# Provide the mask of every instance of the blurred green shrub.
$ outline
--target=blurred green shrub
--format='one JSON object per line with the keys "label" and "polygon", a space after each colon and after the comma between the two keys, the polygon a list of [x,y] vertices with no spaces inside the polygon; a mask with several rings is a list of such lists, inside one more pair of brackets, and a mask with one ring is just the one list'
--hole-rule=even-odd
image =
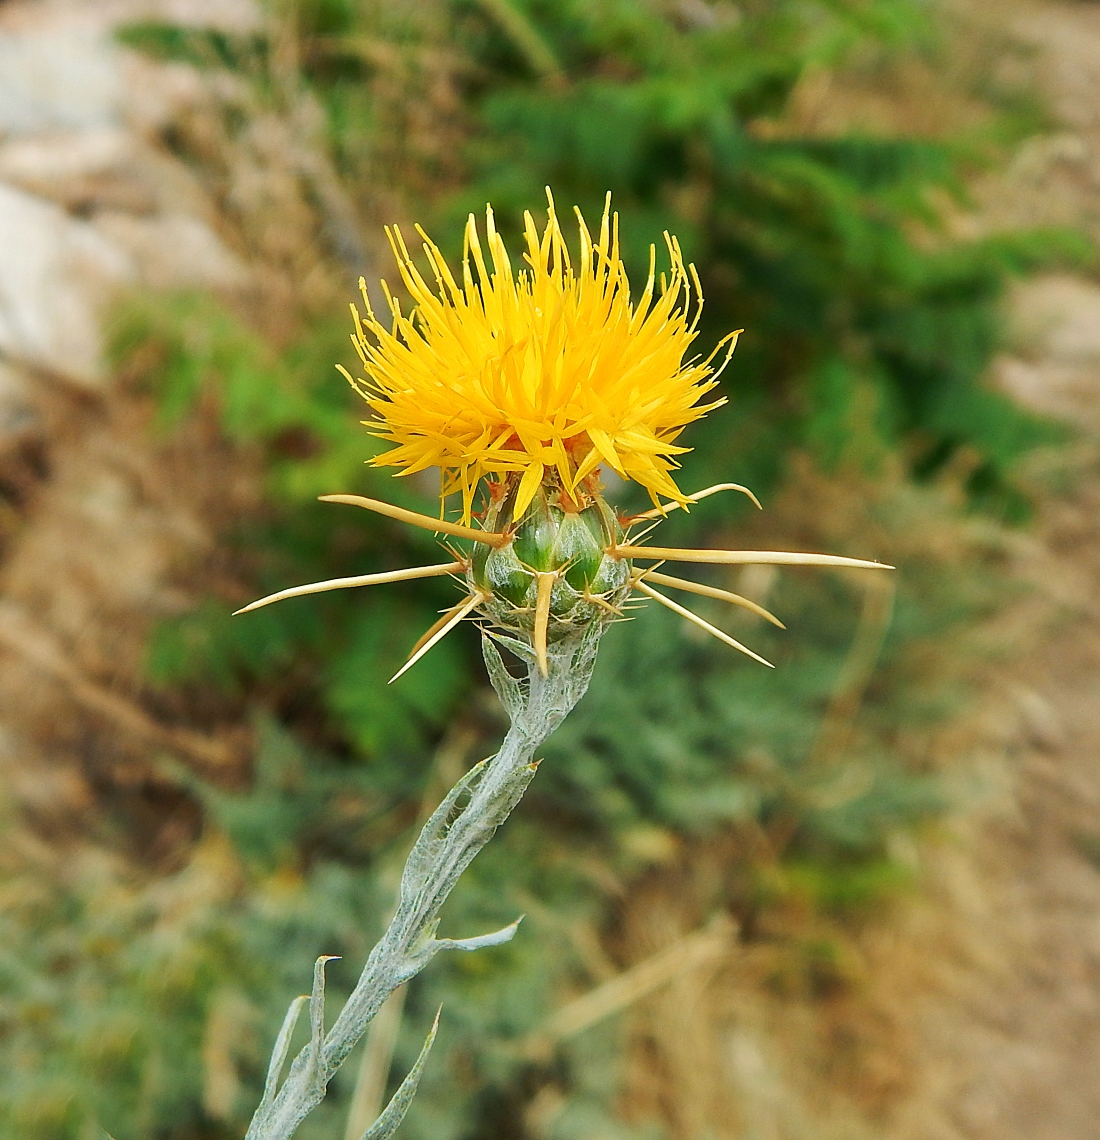
{"label": "blurred green shrub", "polygon": [[[596,1027],[541,1061],[517,1048],[569,989],[594,984],[584,947],[616,923],[625,883],[683,860],[717,833],[744,835],[740,857],[684,909],[687,927],[732,909],[750,938],[758,915],[793,898],[841,925],[898,890],[906,875],[892,841],[945,806],[937,764],[923,752],[930,727],[959,708],[963,631],[996,597],[995,550],[976,545],[934,478],[963,458],[970,501],[1019,518],[1024,504],[1011,485],[1012,460],[1051,432],[981,385],[999,333],[997,301],[1010,275],[1082,251],[1065,235],[1004,235],[970,243],[953,240],[937,224],[937,195],[961,195],[964,152],[949,141],[801,134],[789,116],[798,85],[815,69],[842,68],[855,53],[935,52],[935,20],[925,4],[604,0],[486,0],[418,5],[303,0],[283,15],[297,45],[298,82],[327,108],[331,149],[351,191],[369,210],[392,190],[453,250],[462,215],[490,200],[508,230],[552,183],[559,203],[594,212],[612,189],[631,263],[640,272],[664,228],[677,233],[704,280],[708,340],[738,324],[748,329],[723,382],[731,405],[692,430],[683,487],[736,478],[767,492],[780,509],[758,522],[739,503],[714,499],[667,524],[671,541],[716,543],[737,524],[747,545],[794,541],[896,560],[903,566],[892,618],[844,578],[784,576],[771,595],[793,632],[778,635],[749,623],[742,634],[782,665],[777,675],[730,656],[652,608],[608,635],[591,693],[555,739],[525,808],[481,858],[451,904],[449,933],[464,935],[530,912],[521,937],[505,948],[436,965],[411,991],[397,1062],[411,1061],[436,1002],[446,1003],[444,1031],[404,1134],[436,1139],[529,1136],[524,1110],[541,1087],[560,1087],[568,1103],[554,1136],[651,1136],[653,1122],[626,1126],[615,1111],[614,1026]],[[120,1140],[237,1136],[257,1096],[266,1047],[319,952],[345,954],[332,971],[334,995],[349,984],[384,916],[396,866],[420,810],[501,726],[481,684],[475,633],[460,631],[392,688],[384,683],[451,593],[439,582],[324,595],[230,620],[232,605],[287,584],[393,567],[436,556],[432,539],[313,499],[325,491],[364,491],[430,511],[430,490],[364,469],[373,446],[332,363],[349,359],[344,318],[301,316],[300,331],[277,350],[221,302],[190,297],[136,303],[120,318],[113,351],[121,369],[155,391],[161,432],[208,412],[265,480],[265,506],[224,534],[225,561],[241,586],[158,630],[149,648],[149,682],[206,723],[252,720],[257,747],[249,790],[219,790],[172,766],[204,811],[204,840],[189,868],[164,882],[121,871],[39,886],[5,910],[0,1128],[27,1140],[85,1136],[96,1118]],[[203,66],[237,68],[274,107],[282,97],[272,42],[145,24],[125,31],[129,45]],[[444,148],[402,135],[417,85],[435,66],[457,99]],[[344,1075],[301,1137],[339,1136],[351,1085]],[[882,664],[869,680],[853,646],[867,642]]]}

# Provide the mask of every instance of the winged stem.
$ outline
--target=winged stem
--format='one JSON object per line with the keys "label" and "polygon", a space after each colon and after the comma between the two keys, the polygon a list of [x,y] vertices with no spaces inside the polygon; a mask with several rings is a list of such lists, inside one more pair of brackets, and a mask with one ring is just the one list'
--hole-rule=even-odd
{"label": "winged stem", "polygon": [[[461,940],[434,937],[440,910],[464,871],[516,806],[538,768],[535,753],[587,690],[604,622],[593,622],[577,634],[545,646],[545,674],[533,649],[509,638],[506,644],[523,658],[527,675],[520,680],[508,672],[490,635],[483,634],[483,650],[491,679],[510,717],[510,727],[498,752],[466,773],[424,826],[408,858],[401,881],[396,910],[388,928],[370,954],[356,986],[327,1034],[323,1026],[323,970],[318,969],[310,1002],[312,1039],[297,1056],[285,1081],[274,1095],[266,1095],[248,1129],[245,1140],[290,1140],[301,1122],[324,1097],[329,1084],[391,992],[424,968],[441,949],[473,950],[507,941],[515,932],[517,923],[492,934]],[[277,1074],[287,1047],[288,1032],[280,1035],[272,1071]],[[390,1132],[379,1120],[380,1134]]]}

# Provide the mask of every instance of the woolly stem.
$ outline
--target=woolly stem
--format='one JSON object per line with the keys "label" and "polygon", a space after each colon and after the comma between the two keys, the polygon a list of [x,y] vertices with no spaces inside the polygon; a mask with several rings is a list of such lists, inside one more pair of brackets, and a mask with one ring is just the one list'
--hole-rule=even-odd
{"label": "woolly stem", "polygon": [[[490,678],[509,716],[511,725],[498,752],[469,771],[452,789],[424,827],[407,860],[400,885],[397,908],[389,926],[369,957],[357,984],[327,1035],[318,1019],[323,1008],[323,971],[317,970],[310,1009],[316,1016],[310,1042],[298,1054],[282,1087],[259,1106],[245,1140],[289,1140],[308,1113],[324,1098],[328,1084],[391,992],[420,971],[442,949],[472,950],[510,940],[518,923],[491,934],[464,940],[435,938],[439,912],[464,870],[514,809],[537,770],[535,752],[583,696],[591,676],[603,623],[594,622],[579,633],[548,645],[545,676],[531,647],[510,637],[497,638],[526,662],[527,676],[521,682],[508,673],[490,636],[483,634],[483,650]],[[411,1072],[399,1105],[394,1100],[366,1135],[389,1136],[400,1121],[416,1086]],[[275,1056],[269,1084],[273,1089],[282,1067],[282,1056]],[[275,1050],[285,1056],[286,1042],[280,1041]]]}

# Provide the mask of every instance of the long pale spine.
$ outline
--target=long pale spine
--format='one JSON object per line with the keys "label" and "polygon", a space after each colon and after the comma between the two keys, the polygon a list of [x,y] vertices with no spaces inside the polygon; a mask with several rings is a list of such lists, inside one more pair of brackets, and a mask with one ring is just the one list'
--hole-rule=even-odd
{"label": "long pale spine", "polygon": [[[315,1031],[295,1060],[285,1082],[273,1098],[265,1098],[246,1133],[246,1140],[289,1140],[307,1114],[324,1098],[329,1081],[352,1050],[390,993],[421,970],[442,949],[472,950],[506,941],[515,933],[516,923],[492,934],[464,940],[435,938],[439,911],[465,869],[515,807],[536,772],[535,752],[582,697],[588,686],[603,625],[597,621],[578,634],[549,645],[545,677],[530,647],[506,637],[499,638],[525,661],[528,676],[521,682],[508,673],[492,640],[483,635],[483,648],[490,677],[511,721],[500,751],[464,775],[423,829],[405,865],[395,914],[386,932],[371,953],[356,986],[328,1033]],[[319,968],[310,1002],[316,1015],[323,1009],[323,972]]]}

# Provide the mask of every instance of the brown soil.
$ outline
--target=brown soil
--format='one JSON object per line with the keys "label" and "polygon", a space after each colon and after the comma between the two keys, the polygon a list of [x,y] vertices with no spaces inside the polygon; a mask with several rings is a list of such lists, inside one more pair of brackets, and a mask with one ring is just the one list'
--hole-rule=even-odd
{"label": "brown soil", "polygon": [[[1100,632],[1096,626],[1100,552],[1100,288],[1087,280],[1056,276],[1027,283],[1014,298],[1016,352],[999,363],[1001,382],[1023,402],[1072,425],[1081,435],[1074,448],[1035,464],[1042,505],[1038,527],[1016,553],[1017,572],[1026,591],[1014,620],[1017,640],[987,699],[991,764],[975,810],[954,826],[947,840],[923,851],[928,894],[876,951],[895,1001],[906,1011],[913,1034],[913,1084],[884,1134],[894,1139],[997,1138],[1001,1140],[1073,1140],[1096,1136],[1100,1114],[1100,672]],[[982,225],[1074,223],[1100,238],[1100,7],[1085,3],[1019,5],[1005,12],[1003,28],[1027,46],[1061,130],[1019,155],[1008,175],[982,187]],[[1048,631],[1032,649],[1024,630],[1037,617]]]}

